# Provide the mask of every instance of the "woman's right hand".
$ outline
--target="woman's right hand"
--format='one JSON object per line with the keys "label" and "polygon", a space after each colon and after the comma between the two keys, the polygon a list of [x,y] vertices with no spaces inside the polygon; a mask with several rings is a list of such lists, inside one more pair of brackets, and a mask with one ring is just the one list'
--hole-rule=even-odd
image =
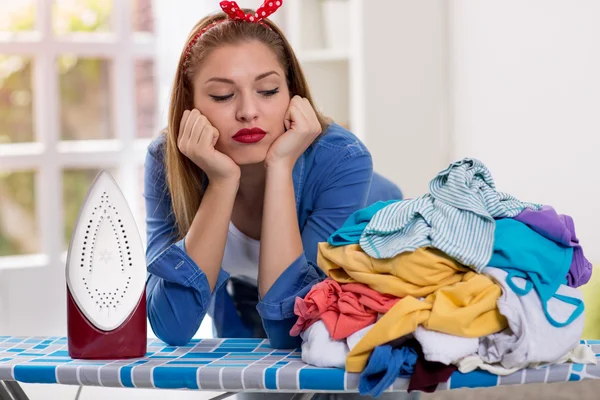
{"label": "woman's right hand", "polygon": [[240,168],[231,158],[215,149],[219,136],[218,130],[196,109],[190,110],[185,110],[181,120],[178,139],[178,147],[181,152],[206,173],[211,183],[228,181],[233,182],[239,181],[240,175]]}

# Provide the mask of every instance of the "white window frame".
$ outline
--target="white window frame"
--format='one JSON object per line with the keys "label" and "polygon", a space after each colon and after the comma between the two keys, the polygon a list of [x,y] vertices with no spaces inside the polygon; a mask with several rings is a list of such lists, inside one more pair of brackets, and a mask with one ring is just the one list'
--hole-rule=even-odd
{"label": "white window frame", "polygon": [[[36,0],[36,32],[31,32],[5,35],[0,37],[0,54],[18,55],[31,58],[33,62],[32,75],[36,142],[0,145],[0,170],[12,172],[35,169],[35,206],[40,242],[40,254],[0,257],[0,269],[16,269],[64,265],[66,258],[65,244],[63,238],[64,223],[62,189],[62,170],[66,168],[118,168],[119,174],[115,177],[137,221],[142,199],[139,172],[143,166],[147,146],[151,139],[137,139],[134,63],[138,59],[156,61],[154,36],[149,33],[133,32],[132,1],[113,1],[111,33],[79,34],[67,37],[54,37],[52,25],[52,0]],[[116,138],[108,140],[61,141],[60,136],[58,72],[56,66],[57,57],[63,54],[71,54],[76,56],[104,58],[111,63],[111,115]],[[145,243],[145,229],[140,229],[140,235]],[[138,227],[144,226],[143,221],[138,221]]]}

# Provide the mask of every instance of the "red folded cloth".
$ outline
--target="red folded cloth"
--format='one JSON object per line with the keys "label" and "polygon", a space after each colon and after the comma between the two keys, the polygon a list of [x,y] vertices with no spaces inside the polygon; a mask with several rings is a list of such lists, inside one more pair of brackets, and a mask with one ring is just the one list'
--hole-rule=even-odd
{"label": "red folded cloth", "polygon": [[338,282],[329,278],[313,286],[304,299],[297,297],[294,306],[294,312],[299,318],[289,332],[291,336],[298,336],[301,332],[305,330],[324,315],[325,317],[324,321],[329,319],[329,315],[337,316],[339,312],[337,301],[341,292],[341,288]]}
{"label": "red folded cloth", "polygon": [[361,283],[340,284],[329,277],[313,287],[304,298],[296,298],[294,312],[299,318],[290,331],[290,336],[296,336],[309,327],[316,321],[322,319],[333,340],[343,339],[363,328],[372,324],[377,320],[377,315],[385,313],[401,299],[396,297],[380,293]]}

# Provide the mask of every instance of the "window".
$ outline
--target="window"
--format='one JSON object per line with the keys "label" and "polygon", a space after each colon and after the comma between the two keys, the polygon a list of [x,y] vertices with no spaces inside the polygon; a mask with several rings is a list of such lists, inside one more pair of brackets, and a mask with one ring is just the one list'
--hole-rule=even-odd
{"label": "window", "polygon": [[93,179],[101,169],[109,171],[118,182],[136,218],[141,237],[145,241],[143,198],[141,193],[145,152],[150,140],[157,132],[157,103],[152,0],[0,0],[0,268],[20,268],[64,265],[68,243],[84,197]]}

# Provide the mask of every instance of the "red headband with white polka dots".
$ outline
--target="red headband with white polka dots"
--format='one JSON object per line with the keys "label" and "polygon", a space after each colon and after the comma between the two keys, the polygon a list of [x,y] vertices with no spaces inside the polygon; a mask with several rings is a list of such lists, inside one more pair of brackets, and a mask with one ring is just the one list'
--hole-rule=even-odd
{"label": "red headband with white polka dots", "polygon": [[258,8],[254,14],[250,13],[246,14],[237,4],[235,1],[222,1],[219,3],[222,10],[226,13],[229,18],[218,21],[204,28],[193,37],[186,49],[183,66],[184,70],[185,71],[190,50],[195,44],[201,35],[209,29],[222,22],[229,20],[244,21],[261,24],[271,29],[269,26],[261,21],[275,12],[282,4],[283,0],[265,0],[263,4]]}

